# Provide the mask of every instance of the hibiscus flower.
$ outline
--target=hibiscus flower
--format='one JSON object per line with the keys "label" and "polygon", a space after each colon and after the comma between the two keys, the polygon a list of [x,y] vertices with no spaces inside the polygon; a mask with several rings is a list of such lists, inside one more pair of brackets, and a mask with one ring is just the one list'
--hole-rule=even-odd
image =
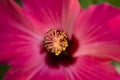
{"label": "hibiscus flower", "polygon": [[120,62],[120,9],[112,6],[106,3],[97,5],[93,5],[86,9],[81,9],[80,5],[78,0],[22,0],[22,6],[20,6],[13,0],[0,0],[0,64],[8,64],[10,67],[3,80],[120,80],[120,76],[114,67],[110,63],[112,60]]}

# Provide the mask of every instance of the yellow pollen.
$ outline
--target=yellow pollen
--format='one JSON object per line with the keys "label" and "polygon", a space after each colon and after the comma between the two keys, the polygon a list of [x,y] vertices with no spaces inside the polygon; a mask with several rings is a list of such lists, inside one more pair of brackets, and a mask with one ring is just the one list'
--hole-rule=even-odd
{"label": "yellow pollen", "polygon": [[61,52],[65,51],[68,46],[67,36],[65,32],[61,31],[57,31],[56,29],[51,29],[53,30],[48,31],[45,37],[44,38],[44,46],[47,50],[48,51],[55,54],[57,57]]}

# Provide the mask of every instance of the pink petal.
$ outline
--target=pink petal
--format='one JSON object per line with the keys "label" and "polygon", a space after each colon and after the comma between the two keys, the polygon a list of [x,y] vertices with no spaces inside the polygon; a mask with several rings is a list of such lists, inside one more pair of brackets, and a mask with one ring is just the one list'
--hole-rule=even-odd
{"label": "pink petal", "polygon": [[32,68],[28,68],[30,69],[26,68],[28,69],[22,67],[18,68],[16,67],[12,68],[9,70],[4,78],[4,80],[66,80],[65,76],[62,70],[62,69],[55,68],[51,68],[47,66],[43,65],[39,65],[39,66]]}
{"label": "pink petal", "polygon": [[109,62],[105,62],[104,60],[104,62],[98,59],[95,59],[90,57],[84,56],[86,57],[79,57],[75,63],[69,66],[65,66],[67,67],[61,65],[58,67],[51,67],[49,66],[45,63],[44,62],[39,64],[38,66],[30,68],[28,67],[14,67],[9,70],[4,78],[4,80],[103,80],[104,77],[104,80],[118,80],[120,79],[120,75],[118,74],[114,68]]}
{"label": "pink petal", "polygon": [[79,57],[74,66],[71,66],[69,70],[71,70],[68,72],[70,72],[74,75],[74,79],[70,79],[73,80],[104,80],[102,79],[107,80],[120,80],[120,76],[113,66],[108,62],[104,61],[104,62],[98,59],[97,59],[90,57]]}
{"label": "pink petal", "polygon": [[79,2],[79,0],[22,0],[25,11],[26,14],[31,21],[32,22],[34,22],[34,25],[38,26],[41,31],[41,32],[45,33],[51,29],[54,28],[62,29],[63,30],[67,33],[69,34],[67,35],[71,35],[74,23],[78,13],[80,9]]}
{"label": "pink petal", "polygon": [[16,6],[15,3],[11,1],[9,3],[9,0],[4,0],[6,1],[1,1],[0,4],[0,63],[4,63],[3,62],[7,63],[11,65],[17,66],[19,66],[17,65],[22,66],[26,64],[30,64],[39,59],[40,55],[39,57],[39,52],[40,40],[42,39],[39,39],[40,37],[33,27],[34,26],[29,26],[31,25],[28,21],[27,23],[28,19],[27,21],[23,16],[21,8],[18,7],[16,3]]}
{"label": "pink petal", "polygon": [[109,20],[109,21],[107,25],[108,25],[109,28],[110,26],[110,30],[112,34],[112,35],[115,39],[119,39],[120,41],[120,36],[119,38],[120,34],[120,15],[114,18],[115,19]]}
{"label": "pink petal", "polygon": [[94,5],[88,8],[89,9],[82,10],[78,18],[74,32],[74,34],[79,41],[79,48],[74,55],[75,56],[82,55],[86,55],[98,57],[105,59],[110,59],[120,61],[120,38],[115,38],[120,36],[120,30],[116,30],[120,28],[117,27],[120,26],[119,19],[115,20],[116,18],[116,17],[120,16],[120,9],[118,8],[113,7],[105,3],[105,4]]}

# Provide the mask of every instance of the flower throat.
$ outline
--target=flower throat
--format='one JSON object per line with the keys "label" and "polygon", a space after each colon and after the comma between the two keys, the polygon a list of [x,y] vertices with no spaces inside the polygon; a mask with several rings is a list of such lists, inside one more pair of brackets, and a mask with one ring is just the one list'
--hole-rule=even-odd
{"label": "flower throat", "polygon": [[57,29],[52,29],[48,31],[45,36],[44,39],[43,44],[44,42],[43,46],[44,44],[44,47],[48,52],[53,53],[57,56],[63,52],[64,51],[65,51],[68,46],[68,42],[66,33],[63,31],[57,31]]}

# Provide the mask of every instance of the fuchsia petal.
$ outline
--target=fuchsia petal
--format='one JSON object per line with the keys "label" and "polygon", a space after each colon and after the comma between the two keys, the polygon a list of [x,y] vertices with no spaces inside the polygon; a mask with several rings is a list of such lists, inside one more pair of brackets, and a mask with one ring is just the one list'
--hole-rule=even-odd
{"label": "fuchsia petal", "polygon": [[109,21],[107,25],[108,25],[109,28],[110,26],[110,31],[112,34],[112,35],[115,39],[119,39],[120,41],[120,15],[114,18],[115,19],[109,20]]}
{"label": "fuchsia petal", "polygon": [[79,48],[75,55],[73,56],[84,55],[95,56],[105,59],[103,58],[110,59],[120,61],[120,21],[120,9],[118,8],[113,7],[107,4],[98,4],[100,5],[95,5],[88,8],[89,9],[82,10],[79,17],[78,16],[78,21],[76,25],[75,32],[74,30],[74,35],[76,36],[80,43],[79,44]]}
{"label": "fuchsia petal", "polygon": [[102,79],[107,80],[120,80],[120,76],[117,72],[112,65],[107,62],[104,62],[98,59],[97,60],[93,58],[89,57],[79,57],[75,63],[73,65],[65,67],[61,65],[62,66],[56,67],[50,67],[46,65],[42,64],[38,65],[37,67],[31,68],[20,68],[14,67],[10,69],[6,75],[4,80],[104,80]]}
{"label": "fuchsia petal", "polygon": [[46,65],[40,64],[42,65],[40,65],[36,67],[31,68],[27,68],[27,69],[22,67],[20,68],[14,67],[9,70],[4,78],[4,80],[66,80],[65,74],[64,73],[62,69],[55,68],[51,68]]}
{"label": "fuchsia petal", "polygon": [[98,59],[95,59],[91,57],[79,57],[74,66],[73,67],[71,66],[69,70],[71,71],[71,74],[72,72],[75,78],[73,79],[70,80],[120,80],[120,76],[113,66],[108,62],[105,62],[104,60],[104,62]]}
{"label": "fuchsia petal", "polygon": [[26,14],[31,21],[32,22],[34,22],[34,25],[38,26],[41,31],[41,32],[45,33],[51,29],[54,28],[62,29],[63,30],[67,33],[69,34],[67,35],[71,35],[72,33],[73,26],[78,13],[80,10],[79,0],[22,0],[24,9],[25,9]]}
{"label": "fuchsia petal", "polygon": [[[11,65],[15,65],[18,66],[18,65],[22,66],[26,64],[30,64],[36,61],[36,63],[38,62],[39,58],[39,48],[40,44],[39,41],[40,41],[39,37],[37,33],[35,33],[35,30],[38,30],[36,29],[34,29],[28,21],[27,23],[28,19],[27,21],[24,17],[23,19],[23,14],[21,14],[22,10],[16,6],[14,5],[10,5],[14,3],[12,2],[7,1],[9,0],[2,0],[4,1],[0,1],[0,63],[6,62]],[[18,13],[19,12],[21,13]]]}

